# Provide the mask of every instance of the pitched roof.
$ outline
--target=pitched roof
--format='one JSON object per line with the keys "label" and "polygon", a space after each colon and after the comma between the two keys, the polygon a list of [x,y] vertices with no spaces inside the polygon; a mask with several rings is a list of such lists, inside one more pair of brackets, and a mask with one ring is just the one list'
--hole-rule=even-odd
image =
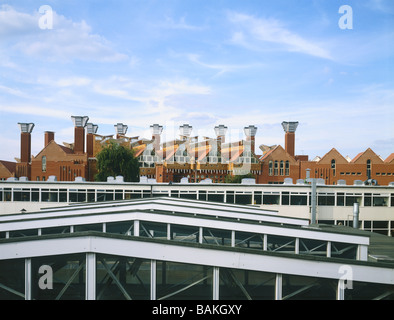
{"label": "pitched roof", "polygon": [[392,153],[383,161],[386,163],[390,163],[394,161],[394,153]]}
{"label": "pitched roof", "polygon": [[334,158],[337,160],[341,160],[345,163],[348,163],[348,160],[344,157],[334,148],[331,149],[331,150],[327,152],[324,156],[319,159],[318,162],[321,163],[327,160],[331,161],[333,157]]}
{"label": "pitched roof", "polygon": [[370,158],[376,158],[374,159],[378,162],[383,163],[383,161],[380,156],[379,156],[370,148],[369,148],[363,152],[359,153],[356,157],[351,160],[351,163],[355,163],[361,159],[364,155],[370,154],[371,155],[367,157]]}
{"label": "pitched roof", "polygon": [[0,163],[11,173],[15,173],[16,169],[16,162],[12,162],[8,161],[0,160]]}

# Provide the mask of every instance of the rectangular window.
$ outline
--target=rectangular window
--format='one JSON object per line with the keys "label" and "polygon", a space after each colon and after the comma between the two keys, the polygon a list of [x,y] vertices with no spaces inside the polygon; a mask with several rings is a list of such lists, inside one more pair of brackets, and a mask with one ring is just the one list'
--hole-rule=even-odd
{"label": "rectangular window", "polygon": [[47,163],[46,160],[46,156],[43,156],[42,159],[42,172],[46,172]]}

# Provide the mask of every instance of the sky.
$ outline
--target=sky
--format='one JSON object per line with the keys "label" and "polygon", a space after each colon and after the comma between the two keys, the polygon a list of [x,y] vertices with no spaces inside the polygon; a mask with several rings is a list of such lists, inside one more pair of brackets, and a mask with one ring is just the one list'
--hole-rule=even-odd
{"label": "sky", "polygon": [[35,123],[32,135],[32,155],[37,155],[44,146],[44,131],[54,131],[56,143],[73,142],[74,138],[72,116],[88,116],[90,122],[98,125],[98,135],[114,135],[117,122],[128,126],[127,136],[151,138],[150,125],[157,123],[164,126],[162,141],[178,138],[180,124],[193,125],[192,135],[215,137],[214,126],[222,124],[228,127],[226,142],[244,139],[243,128],[250,125],[257,126],[256,145],[284,145],[283,121],[299,121],[296,136],[296,154],[307,154],[311,160],[335,148],[344,156],[354,157],[369,147],[384,159],[394,152],[394,2],[390,0],[119,0],[112,1],[92,0],[45,1],[21,0],[0,1],[0,159],[11,161],[20,156],[20,130],[17,123]]}

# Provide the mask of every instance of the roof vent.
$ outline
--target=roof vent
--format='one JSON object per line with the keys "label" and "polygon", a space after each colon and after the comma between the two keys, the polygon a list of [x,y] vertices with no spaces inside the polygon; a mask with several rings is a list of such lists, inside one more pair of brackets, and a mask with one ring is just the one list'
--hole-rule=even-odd
{"label": "roof vent", "polygon": [[57,177],[53,175],[49,176],[47,181],[49,182],[53,182],[57,181]]}
{"label": "roof vent", "polygon": [[124,177],[119,175],[120,176],[116,176],[115,181],[117,183],[124,183]]}
{"label": "roof vent", "polygon": [[189,183],[189,179],[187,177],[183,177],[180,182],[180,183],[184,184],[188,184]]}
{"label": "roof vent", "polygon": [[296,182],[297,185],[305,185],[305,183],[304,179],[297,179]]}
{"label": "roof vent", "polygon": [[361,186],[365,184],[364,183],[362,180],[354,180],[353,185],[357,186]]}
{"label": "roof vent", "polygon": [[337,185],[346,185],[346,180],[341,179],[337,181]]}
{"label": "roof vent", "polygon": [[81,177],[76,177],[75,180],[75,182],[84,182],[87,180],[85,178]]}
{"label": "roof vent", "polygon": [[293,183],[293,179],[291,178],[285,178],[284,180],[284,184],[287,185],[292,185]]}

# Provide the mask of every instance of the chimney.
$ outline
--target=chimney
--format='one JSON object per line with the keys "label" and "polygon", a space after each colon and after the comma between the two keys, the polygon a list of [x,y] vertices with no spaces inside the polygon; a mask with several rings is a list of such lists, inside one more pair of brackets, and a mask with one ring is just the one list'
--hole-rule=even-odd
{"label": "chimney", "polygon": [[116,138],[118,139],[125,135],[127,132],[128,126],[121,123],[117,123],[117,124],[113,126],[116,128],[116,134],[117,132]]}
{"label": "chimney", "polygon": [[80,154],[84,154],[85,144],[85,128],[86,124],[89,119],[89,117],[85,116],[73,116],[71,117],[74,123],[75,128],[74,131],[74,153]]}
{"label": "chimney", "polygon": [[250,141],[251,143],[251,150],[254,154],[255,150],[255,136],[258,128],[253,125],[249,125],[249,126],[244,128],[244,132],[246,136],[246,141]]}
{"label": "chimney", "polygon": [[55,133],[50,131],[45,131],[45,137],[44,146],[46,147],[50,142],[54,140],[54,137]]}
{"label": "chimney", "polygon": [[163,126],[161,126],[158,124],[154,124],[150,126],[152,134],[152,138],[155,151],[160,150],[161,134],[163,130]]}
{"label": "chimney", "polygon": [[181,139],[185,141],[190,135],[192,131],[192,126],[191,126],[188,124],[183,124],[183,125],[179,127]]}
{"label": "chimney", "polygon": [[96,134],[98,129],[98,126],[92,123],[87,123],[86,128],[87,126],[87,152],[88,158],[90,158],[94,156],[94,134]]}
{"label": "chimney", "polygon": [[30,163],[31,161],[31,133],[34,127],[34,123],[18,123],[19,126],[21,130],[21,148],[20,159],[21,163]]}
{"label": "chimney", "polygon": [[228,128],[227,127],[223,125],[219,125],[214,128],[218,143],[223,144],[225,143],[225,136]]}
{"label": "chimney", "polygon": [[299,123],[297,122],[282,122],[282,126],[285,132],[285,148],[286,152],[290,154],[293,158],[295,155],[295,132]]}

